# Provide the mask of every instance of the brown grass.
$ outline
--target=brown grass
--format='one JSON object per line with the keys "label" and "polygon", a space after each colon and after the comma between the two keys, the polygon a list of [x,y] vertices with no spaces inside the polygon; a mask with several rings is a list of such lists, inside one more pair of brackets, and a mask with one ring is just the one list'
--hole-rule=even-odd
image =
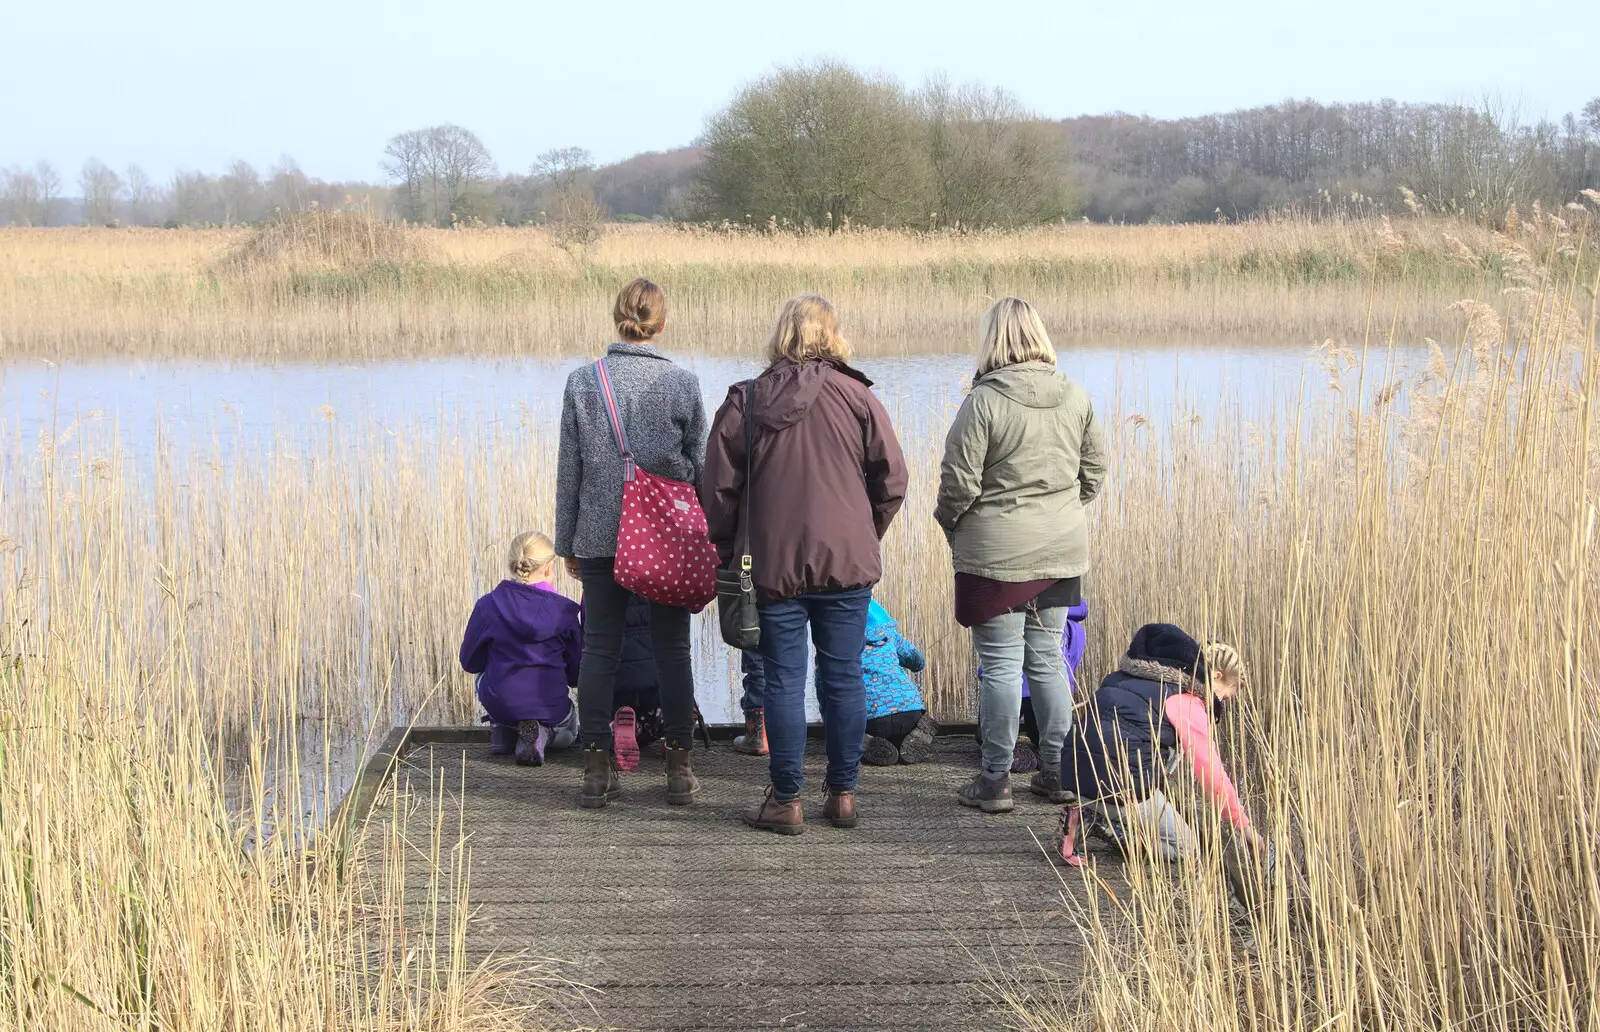
{"label": "brown grass", "polygon": [[1434,220],[1404,223],[1279,221],[1232,225],[1118,227],[1070,225],[1004,234],[919,234],[876,230],[788,236],[646,226],[616,228],[576,260],[539,229],[403,230],[353,214],[328,211],[251,230],[0,229],[0,352],[62,359],[123,354],[160,357],[343,359],[351,357],[589,353],[610,340],[609,303],[618,285],[643,272],[667,287],[673,303],[673,341],[681,348],[731,354],[755,348],[781,301],[795,293],[819,289],[840,304],[850,333],[865,355],[965,351],[985,299],[1014,292],[1034,299],[1062,338],[1294,343],[1361,335],[1372,314],[1412,339],[1448,330],[1444,304],[1498,285],[1503,272],[1492,239],[1474,226]]}

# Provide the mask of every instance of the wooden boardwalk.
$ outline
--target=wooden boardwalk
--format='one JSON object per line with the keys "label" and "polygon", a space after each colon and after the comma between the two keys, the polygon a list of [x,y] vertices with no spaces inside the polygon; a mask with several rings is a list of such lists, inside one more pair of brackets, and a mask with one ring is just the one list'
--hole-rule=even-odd
{"label": "wooden boardwalk", "polygon": [[[1063,881],[1034,840],[1047,842],[1057,808],[1020,791],[1013,814],[989,816],[957,806],[953,792],[977,765],[972,739],[942,739],[932,763],[862,770],[859,828],[838,831],[821,819],[821,744],[813,741],[807,758],[806,833],[794,838],[749,830],[737,816],[765,786],[766,760],[736,755],[724,741],[695,754],[704,791],[695,806],[666,805],[663,759],[647,754],[639,771],[624,776],[624,795],[601,812],[578,807],[580,760],[576,750],[557,755],[543,768],[517,768],[508,757],[489,757],[484,737],[461,735],[412,748],[394,767],[414,788],[443,783],[448,829],[463,819],[471,857],[469,959],[522,952],[571,961],[566,976],[591,988],[569,1015],[571,1027],[638,1030],[737,1029],[887,1030],[1002,1029],[1011,1025],[996,991],[997,980],[1012,980],[1049,1000],[1073,989],[1082,942],[1063,901],[1083,891],[1075,874]],[[393,818],[391,796],[384,792],[372,816],[379,826]],[[410,891],[425,894],[429,883],[419,872]]]}

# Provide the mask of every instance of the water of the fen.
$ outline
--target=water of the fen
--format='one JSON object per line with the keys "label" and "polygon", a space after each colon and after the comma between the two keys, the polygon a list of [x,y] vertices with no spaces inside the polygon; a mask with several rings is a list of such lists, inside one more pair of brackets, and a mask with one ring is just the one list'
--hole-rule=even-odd
{"label": "water of the fen", "polygon": [[[81,362],[57,364],[34,360],[0,363],[0,432],[22,451],[76,423],[94,423],[95,437],[114,432],[129,453],[148,456],[160,443],[171,452],[194,448],[225,457],[288,442],[313,441],[326,432],[330,416],[345,428],[376,424],[406,428],[414,438],[440,426],[455,434],[504,422],[530,421],[537,430],[554,432],[565,375],[585,359],[451,359],[353,364],[267,364],[200,362]],[[1103,418],[1140,414],[1160,427],[1178,413],[1227,411],[1251,422],[1282,414],[1303,391],[1319,393],[1327,375],[1310,349],[1187,345],[1128,348],[1076,346],[1062,350],[1061,367],[1087,389]],[[863,359],[861,363],[907,439],[943,433],[972,373],[972,358],[965,354]],[[296,786],[309,809],[340,795],[373,728],[303,729],[300,738],[307,743],[331,742],[334,755],[305,762],[308,784]],[[708,722],[738,720],[736,664],[706,624],[695,635],[698,702]],[[759,372],[758,361],[727,357],[677,356],[702,379],[708,413],[720,403],[728,384]],[[1376,384],[1385,358],[1373,355],[1368,385]],[[472,600],[462,599],[463,620]]]}

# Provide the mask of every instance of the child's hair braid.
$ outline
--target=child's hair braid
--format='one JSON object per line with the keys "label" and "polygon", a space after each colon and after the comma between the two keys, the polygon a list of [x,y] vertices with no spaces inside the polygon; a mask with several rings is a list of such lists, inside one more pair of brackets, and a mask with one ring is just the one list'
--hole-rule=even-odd
{"label": "child's hair braid", "polygon": [[1234,646],[1221,642],[1209,642],[1203,647],[1207,666],[1213,677],[1219,677],[1242,688],[1248,676],[1245,662],[1239,652]]}

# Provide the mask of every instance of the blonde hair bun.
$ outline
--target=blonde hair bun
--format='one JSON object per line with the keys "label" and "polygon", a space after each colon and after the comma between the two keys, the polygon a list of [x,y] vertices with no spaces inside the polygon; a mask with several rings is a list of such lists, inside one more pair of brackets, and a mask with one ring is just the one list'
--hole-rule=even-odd
{"label": "blonde hair bun", "polygon": [[525,583],[532,581],[539,572],[555,560],[555,551],[552,541],[543,533],[531,531],[519,534],[512,540],[508,553],[508,568],[514,578]]}

